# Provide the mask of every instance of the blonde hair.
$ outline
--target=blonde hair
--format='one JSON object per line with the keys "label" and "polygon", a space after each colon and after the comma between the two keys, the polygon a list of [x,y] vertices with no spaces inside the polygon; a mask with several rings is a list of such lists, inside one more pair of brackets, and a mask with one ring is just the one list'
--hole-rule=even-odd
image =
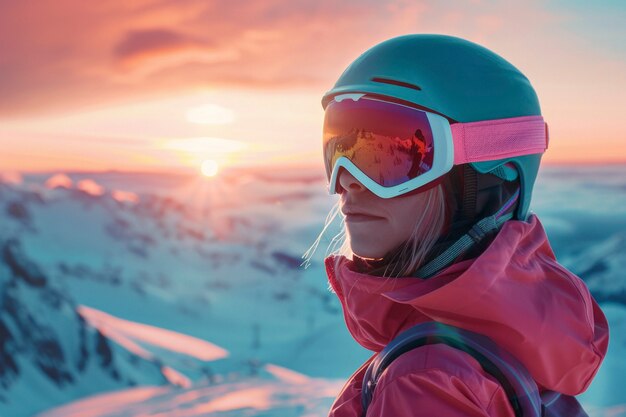
{"label": "blonde hair", "polygon": [[[447,212],[445,194],[441,184],[440,184],[418,195],[424,200],[421,205],[422,211],[416,214],[418,218],[410,236],[404,243],[389,254],[382,267],[374,267],[367,271],[368,274],[386,277],[396,277],[409,276],[422,266],[434,246],[445,230]],[[352,251],[349,239],[346,232],[345,221],[341,215],[340,231],[332,238],[327,248],[326,255],[336,255],[338,261],[341,255],[353,260],[355,255]],[[321,239],[326,231],[340,213],[340,201],[337,201],[328,214],[323,228],[315,241],[303,256],[305,265],[310,264],[310,260],[317,248]]]}

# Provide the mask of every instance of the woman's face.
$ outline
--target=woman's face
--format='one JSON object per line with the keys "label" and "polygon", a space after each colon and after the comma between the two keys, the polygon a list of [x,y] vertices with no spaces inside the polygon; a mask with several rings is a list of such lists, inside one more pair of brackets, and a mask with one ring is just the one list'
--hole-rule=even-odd
{"label": "woman's face", "polygon": [[365,187],[345,169],[341,169],[338,180],[341,203],[341,210],[346,218],[345,222],[352,251],[360,257],[369,258],[381,258],[388,252],[404,242],[410,237],[425,203],[424,193],[396,197],[388,199],[379,198]]}

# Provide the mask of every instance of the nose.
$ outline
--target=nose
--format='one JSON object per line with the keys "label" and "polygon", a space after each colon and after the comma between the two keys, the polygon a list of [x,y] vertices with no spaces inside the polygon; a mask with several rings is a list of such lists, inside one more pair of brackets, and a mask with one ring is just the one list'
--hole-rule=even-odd
{"label": "nose", "polygon": [[357,192],[365,190],[365,187],[348,171],[342,167],[340,170],[338,178],[339,188],[337,191],[340,193],[342,192],[342,189],[351,192]]}

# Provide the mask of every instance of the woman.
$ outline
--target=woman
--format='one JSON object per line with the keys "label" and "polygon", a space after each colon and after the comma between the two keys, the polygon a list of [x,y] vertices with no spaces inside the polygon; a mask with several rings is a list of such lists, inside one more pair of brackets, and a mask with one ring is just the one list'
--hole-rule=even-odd
{"label": "woman", "polygon": [[[608,349],[608,322],[582,280],[557,263],[539,218],[528,211],[533,186],[542,154],[548,146],[547,126],[542,119],[537,97],[527,78],[503,58],[478,45],[455,37],[439,35],[409,35],[390,39],[369,49],[345,70],[333,88],[325,94],[324,155],[331,193],[340,193],[339,207],[345,219],[346,240],[342,249],[325,260],[329,282],[341,302],[349,332],[364,347],[378,353],[401,332],[419,323],[435,321],[485,335],[521,362],[541,391],[551,390],[572,396],[588,388]],[[366,416],[515,416],[502,385],[469,354],[444,344],[432,344],[408,351],[391,363],[376,385]],[[364,372],[375,355],[351,376],[331,408],[331,417],[361,416],[363,412],[361,401]]]}

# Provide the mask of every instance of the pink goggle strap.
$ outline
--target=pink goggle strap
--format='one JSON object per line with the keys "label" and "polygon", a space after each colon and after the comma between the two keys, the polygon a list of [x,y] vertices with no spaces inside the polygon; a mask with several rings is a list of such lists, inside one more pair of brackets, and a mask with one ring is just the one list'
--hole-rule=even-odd
{"label": "pink goggle strap", "polygon": [[525,116],[520,117],[465,123],[455,123],[451,125],[454,147],[454,165],[484,161],[538,153],[542,153],[548,148],[548,127],[541,116]]}

